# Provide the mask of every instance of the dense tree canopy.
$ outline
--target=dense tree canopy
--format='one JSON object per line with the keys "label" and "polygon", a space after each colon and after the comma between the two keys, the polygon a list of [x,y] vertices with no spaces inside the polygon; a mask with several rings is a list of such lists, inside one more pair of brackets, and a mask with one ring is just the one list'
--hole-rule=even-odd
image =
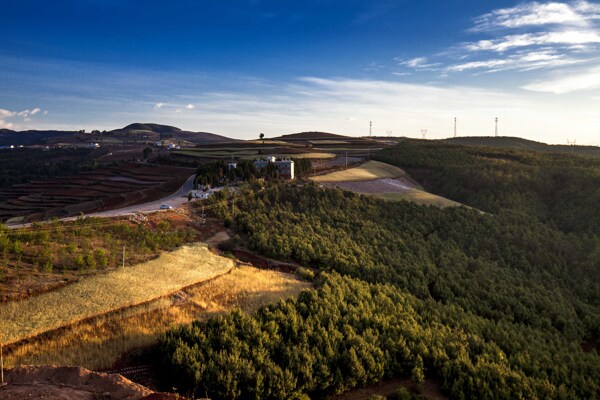
{"label": "dense tree canopy", "polygon": [[375,159],[404,168],[430,191],[488,212],[497,213],[506,212],[557,224],[563,231],[585,231],[600,234],[600,159],[575,154],[564,154],[481,147],[470,147],[451,145],[444,142],[407,140],[394,147],[383,150],[375,155]]}
{"label": "dense tree canopy", "polygon": [[[295,261],[319,271],[315,289],[304,293],[298,298],[264,308],[252,316],[235,313],[171,331],[162,339],[162,360],[180,387],[220,399],[323,397],[388,377],[409,376],[417,383],[430,376],[442,379],[442,390],[455,399],[551,399],[596,398],[600,396],[600,356],[582,351],[581,342],[600,335],[600,240],[588,219],[582,226],[568,225],[550,213],[544,190],[553,187],[557,164],[569,175],[578,169],[592,177],[593,162],[579,157],[544,155],[503,151],[504,162],[491,162],[476,149],[411,144],[412,173],[430,178],[424,184],[443,186],[443,178],[453,179],[462,198],[454,197],[493,214],[464,207],[442,209],[403,202],[392,203],[337,190],[271,184],[260,192],[236,194],[236,215],[222,197],[212,199],[212,213],[232,223],[253,250],[270,257]],[[403,144],[380,155],[380,159],[405,167]],[[470,162],[481,169],[451,175],[448,168],[436,169],[445,160],[458,171]],[[504,202],[493,197],[501,195],[497,186],[509,191]],[[481,193],[472,182],[461,181],[473,178],[482,181]],[[556,196],[566,202],[572,192],[566,190]],[[516,159],[525,165],[522,169],[508,166]]]}
{"label": "dense tree canopy", "polygon": [[41,149],[35,149],[20,148],[16,149],[8,149],[0,150],[0,189],[8,188],[15,184],[24,183],[34,180],[50,179],[59,176],[71,175],[81,171],[93,169],[99,165],[95,160],[93,156],[98,156],[98,151],[86,148],[72,149],[52,149],[45,151]]}

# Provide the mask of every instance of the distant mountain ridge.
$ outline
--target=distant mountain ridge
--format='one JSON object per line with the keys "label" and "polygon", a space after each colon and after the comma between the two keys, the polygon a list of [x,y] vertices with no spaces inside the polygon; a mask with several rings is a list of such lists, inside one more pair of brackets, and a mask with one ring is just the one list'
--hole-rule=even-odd
{"label": "distant mountain ridge", "polygon": [[[156,140],[166,138],[176,140],[184,140],[195,144],[225,142],[235,141],[236,140],[225,136],[207,132],[194,132],[182,130],[176,127],[152,123],[134,123],[121,128],[108,131],[92,131],[100,137],[108,136],[106,137],[137,138],[141,137],[151,140]],[[84,142],[90,139],[87,134],[77,131],[43,130],[37,130],[17,131],[6,129],[0,129],[0,146],[14,146],[47,145],[60,142]]]}

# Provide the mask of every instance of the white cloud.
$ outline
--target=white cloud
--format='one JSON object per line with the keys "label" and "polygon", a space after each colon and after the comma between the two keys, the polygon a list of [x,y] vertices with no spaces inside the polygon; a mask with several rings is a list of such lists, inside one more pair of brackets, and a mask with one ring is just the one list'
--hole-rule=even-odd
{"label": "white cloud", "polygon": [[572,3],[552,2],[546,3],[532,2],[526,3],[510,8],[498,9],[476,18],[475,22],[474,31],[485,31],[500,28],[514,28],[549,25],[576,26],[587,26],[591,20],[600,19],[600,6],[596,4],[585,1],[578,1]]}
{"label": "white cloud", "polygon": [[185,110],[186,109],[190,110],[195,108],[196,107],[192,104],[188,104],[185,106]]}
{"label": "white cloud", "polygon": [[[442,70],[449,72],[457,72],[476,71],[477,73],[509,70],[528,71],[535,69],[552,69],[561,68],[568,74],[568,67],[576,64],[597,62],[600,45],[600,4],[583,1],[573,2],[527,2],[511,8],[498,9],[476,18],[471,33],[489,36],[475,41],[458,44],[449,53],[461,61]],[[502,57],[488,53],[502,53]],[[525,50],[530,51],[530,55],[524,54]]]}
{"label": "white cloud", "polygon": [[163,102],[157,102],[159,103],[155,103],[154,106],[155,109],[159,109],[165,106],[167,104]]}
{"label": "white cloud", "polygon": [[7,122],[1,119],[0,120],[0,129],[16,129],[16,126],[12,123]]}
{"label": "white cloud", "polygon": [[8,110],[4,109],[0,109],[0,118],[6,118],[11,117],[15,115],[15,112]]}
{"label": "white cloud", "polygon": [[476,42],[465,44],[465,48],[470,51],[487,51],[504,52],[511,49],[522,47],[546,45],[574,45],[595,44],[600,43],[600,33],[593,31],[563,31],[561,32],[554,32],[532,33],[506,36],[500,39],[488,40],[480,40]]}
{"label": "white cloud", "polygon": [[42,110],[38,107],[36,107],[31,110],[27,109],[22,111],[13,111],[5,109],[0,109],[0,128],[7,129],[20,129],[20,126],[7,120],[11,119],[21,117],[24,122],[31,122],[34,115],[38,114]]}
{"label": "white cloud", "polygon": [[405,59],[397,58],[394,60],[398,62],[398,65],[407,67],[419,70],[430,70],[435,68],[439,66],[439,63],[434,63],[428,62],[428,57],[418,57],[406,60]]}
{"label": "white cloud", "polygon": [[557,94],[561,94],[584,90],[590,90],[600,88],[600,68],[598,67],[583,72],[564,77],[560,77],[552,79],[536,82],[523,86],[524,89],[532,91],[544,92],[548,92]]}
{"label": "white cloud", "polygon": [[571,59],[560,54],[556,54],[553,50],[544,50],[546,51],[518,53],[502,59],[490,59],[479,61],[475,61],[457,64],[447,67],[447,72],[459,72],[471,70],[478,70],[485,69],[487,73],[509,70],[515,70],[528,71],[536,69],[571,65],[583,62],[584,60]]}

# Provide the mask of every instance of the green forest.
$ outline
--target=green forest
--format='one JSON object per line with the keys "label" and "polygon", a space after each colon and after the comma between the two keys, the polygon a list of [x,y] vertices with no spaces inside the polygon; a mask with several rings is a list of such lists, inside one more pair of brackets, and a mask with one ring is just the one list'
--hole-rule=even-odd
{"label": "green forest", "polygon": [[562,231],[571,232],[575,231],[600,234],[600,159],[580,155],[576,153],[564,154],[484,147],[468,147],[448,144],[443,141],[406,140],[397,146],[383,150],[375,155],[374,159],[401,167],[407,171],[429,191],[490,213],[509,213],[533,220],[554,224]]}
{"label": "green forest", "polygon": [[[301,293],[298,299],[267,306],[250,316],[237,312],[169,331],[162,339],[160,349],[164,373],[180,390],[219,399],[320,399],[391,377],[410,377],[417,388],[429,377],[441,381],[442,391],[453,399],[591,399],[600,397],[600,359],[597,349],[584,352],[583,343],[596,343],[600,333],[600,245],[597,220],[599,203],[583,202],[585,195],[594,196],[597,186],[589,182],[576,190],[583,180],[576,172],[598,182],[597,161],[577,156],[462,147],[444,143],[403,142],[376,155],[377,159],[403,167],[432,191],[474,207],[436,208],[405,202],[388,202],[337,190],[323,189],[311,184],[298,187],[273,183],[261,191],[236,194],[236,209],[227,206],[226,192],[209,200],[213,214],[229,223],[251,250],[272,258],[294,261],[316,270],[315,289]],[[551,212],[559,201],[569,205],[572,218]],[[560,184],[561,177],[573,177],[576,181]]]}

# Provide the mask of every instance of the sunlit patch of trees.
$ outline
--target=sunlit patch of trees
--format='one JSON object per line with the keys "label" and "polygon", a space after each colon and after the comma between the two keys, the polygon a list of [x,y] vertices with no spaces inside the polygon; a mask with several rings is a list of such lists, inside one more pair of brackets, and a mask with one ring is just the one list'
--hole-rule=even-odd
{"label": "sunlit patch of trees", "polygon": [[84,218],[71,223],[57,221],[47,224],[35,224],[30,228],[12,230],[0,224],[0,259],[3,265],[12,268],[19,268],[25,265],[33,266],[45,272],[82,271],[104,270],[120,266],[122,262],[122,247],[126,246],[128,262],[134,262],[157,254],[162,250],[172,249],[193,239],[195,235],[192,230],[179,228],[166,221],[160,222],[154,226],[124,222],[113,222],[90,218]]}

